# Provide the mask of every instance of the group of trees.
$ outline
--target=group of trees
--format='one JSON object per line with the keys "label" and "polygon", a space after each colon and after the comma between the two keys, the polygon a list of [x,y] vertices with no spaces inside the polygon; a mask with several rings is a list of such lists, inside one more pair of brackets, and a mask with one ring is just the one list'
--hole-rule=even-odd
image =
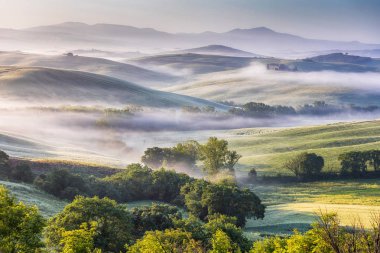
{"label": "group of trees", "polygon": [[325,101],[315,101],[311,104],[305,104],[296,108],[291,106],[277,105],[269,105],[264,103],[254,102],[250,102],[245,104],[239,105],[232,102],[221,102],[232,107],[229,111],[231,114],[248,117],[260,117],[258,118],[267,117],[283,116],[302,115],[326,115],[339,113],[356,112],[372,112],[380,110],[380,108],[377,106],[362,107],[353,105],[345,106],[338,106],[326,103]]}
{"label": "group of trees", "polygon": [[341,154],[338,159],[340,160],[341,164],[341,173],[345,175],[362,175],[368,173],[368,164],[372,166],[374,171],[380,171],[380,150],[369,150],[367,151],[354,151]]}
{"label": "group of trees", "polygon": [[214,184],[202,179],[194,179],[182,173],[178,173],[162,169],[158,170],[152,170],[145,166],[138,164],[131,164],[123,171],[104,178],[91,178],[86,180],[77,175],[73,175],[67,171],[55,170],[45,175],[37,177],[35,181],[36,185],[49,193],[61,198],[70,199],[77,195],[107,197],[122,203],[130,201],[143,200],[155,200],[178,205],[184,207],[193,215],[203,221],[207,221],[209,216],[217,213],[235,217],[237,218],[237,225],[244,226],[245,222],[247,218],[255,218],[259,219],[264,217],[265,208],[261,201],[254,193],[247,189],[241,189],[235,184]]}
{"label": "group of trees", "polygon": [[161,148],[157,147],[149,148],[145,151],[143,157],[142,155],[141,161],[148,166],[154,169],[161,168],[164,164],[170,167],[183,166],[187,168],[194,168],[198,157],[200,144],[195,141],[189,141],[184,143],[180,143],[173,147],[169,148]]}
{"label": "group of trees", "polygon": [[115,201],[108,198],[78,196],[59,213],[47,221],[40,215],[36,207],[30,207],[18,202],[4,187],[0,187],[0,251],[4,253],[54,252],[90,253],[95,252],[139,252],[143,253],[158,252],[231,252],[248,252],[252,244],[244,235],[242,229],[237,224],[237,218],[217,213],[208,216],[207,220],[203,221],[192,215],[187,218],[183,218],[181,212],[177,207],[164,204],[156,204],[134,208],[130,210]]}
{"label": "group of trees", "polygon": [[108,198],[89,198],[78,196],[59,213],[47,221],[40,215],[37,208],[24,205],[16,200],[4,187],[0,187],[0,251],[4,253],[54,252],[73,253],[99,253],[106,252],[149,253],[153,252],[158,253],[236,253],[240,252],[259,253],[346,253],[373,253],[380,252],[380,216],[373,216],[371,229],[367,229],[359,223],[348,228],[341,225],[336,214],[322,214],[317,222],[312,225],[312,229],[304,233],[296,232],[292,236],[282,237],[275,236],[257,240],[254,242],[245,237],[243,231],[237,224],[238,218],[217,213],[209,216],[205,222],[191,215],[187,218],[183,218],[179,209],[173,206],[158,204],[134,208],[130,210]]}
{"label": "group of trees", "polygon": [[313,180],[322,178],[337,177],[342,177],[361,176],[369,174],[368,166],[372,166],[375,177],[378,176],[377,172],[380,172],[380,150],[369,150],[367,151],[353,151],[341,154],[340,154],[338,158],[341,164],[340,173],[334,173],[330,172],[326,173],[321,172],[324,166],[324,158],[314,153],[310,153],[304,152],[293,157],[284,164],[284,168],[292,172],[298,178],[302,180]]}
{"label": "group of trees", "polygon": [[203,144],[193,141],[177,144],[176,146],[169,148],[163,148],[155,147],[147,149],[141,159],[143,163],[153,168],[159,168],[165,165],[174,168],[183,166],[186,168],[194,168],[199,160],[202,164],[201,168],[208,174],[215,174],[222,170],[226,170],[233,171],[234,167],[241,157],[236,151],[232,151],[228,149],[228,141],[214,137],[210,137],[207,143]]}

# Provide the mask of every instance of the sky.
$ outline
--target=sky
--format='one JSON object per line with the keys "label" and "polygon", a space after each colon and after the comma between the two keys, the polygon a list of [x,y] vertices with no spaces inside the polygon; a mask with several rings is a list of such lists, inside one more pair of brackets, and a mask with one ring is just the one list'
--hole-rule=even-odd
{"label": "sky", "polygon": [[102,23],[122,24],[140,27],[149,27],[168,32],[196,32],[211,31],[222,32],[237,28],[249,28],[265,26],[280,32],[286,32],[310,38],[350,41],[360,41],[370,43],[380,43],[380,34],[379,30],[380,18],[380,0],[0,0],[0,27],[17,29],[35,26],[55,24],[70,21],[84,22],[89,24]]}

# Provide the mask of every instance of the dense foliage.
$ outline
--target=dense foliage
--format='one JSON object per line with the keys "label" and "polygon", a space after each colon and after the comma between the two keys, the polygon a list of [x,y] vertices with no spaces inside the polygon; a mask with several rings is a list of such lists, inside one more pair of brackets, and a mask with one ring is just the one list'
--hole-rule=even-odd
{"label": "dense foliage", "polygon": [[228,216],[232,216],[237,218],[237,225],[244,226],[247,218],[251,218],[260,219],[264,217],[265,207],[261,202],[261,200],[252,192],[248,189],[241,189],[235,185],[215,184],[208,183],[207,181],[201,180],[196,180],[196,181],[188,184],[183,187],[181,191],[185,199],[185,205],[190,213],[202,220],[208,220],[210,215],[219,214],[224,214]]}
{"label": "dense foliage", "polygon": [[22,253],[27,253],[34,252],[43,247],[42,239],[42,231],[45,224],[45,221],[38,211],[37,207],[30,207],[16,201],[15,197],[10,194],[4,187],[0,186],[0,252],[5,253],[13,253],[17,252]]}
{"label": "dense foliage", "polygon": [[46,238],[46,243],[50,251],[56,251],[60,252],[70,240],[73,235],[64,232],[71,231],[77,231],[71,233],[79,233],[83,235],[83,239],[87,244],[92,241],[94,243],[91,247],[100,249],[106,252],[118,252],[124,249],[125,245],[130,243],[134,240],[132,216],[114,201],[106,198],[101,199],[97,197],[92,198],[76,197],[74,201],[66,206],[63,211],[51,219],[48,224],[45,234]]}

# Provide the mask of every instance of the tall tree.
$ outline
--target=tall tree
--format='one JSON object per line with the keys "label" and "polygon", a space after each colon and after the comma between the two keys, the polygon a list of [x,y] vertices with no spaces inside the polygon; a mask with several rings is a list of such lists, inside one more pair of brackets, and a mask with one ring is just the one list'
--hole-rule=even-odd
{"label": "tall tree", "polygon": [[203,170],[210,174],[214,174],[218,172],[218,171],[222,169],[226,169],[233,170],[235,165],[241,157],[236,151],[230,151],[228,148],[228,142],[222,139],[220,140],[215,137],[210,137],[206,144],[200,146],[200,160],[203,161]]}

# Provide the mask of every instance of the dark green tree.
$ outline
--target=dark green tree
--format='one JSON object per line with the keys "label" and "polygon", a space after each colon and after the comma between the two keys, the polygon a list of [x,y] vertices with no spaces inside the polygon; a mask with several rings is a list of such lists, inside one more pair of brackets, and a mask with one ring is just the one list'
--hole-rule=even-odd
{"label": "dark green tree", "polygon": [[341,174],[346,175],[348,174],[357,175],[363,174],[367,172],[367,167],[368,155],[362,152],[352,151],[353,152],[344,153],[340,155],[339,155],[338,159],[340,160],[341,164]]}
{"label": "dark green tree", "polygon": [[94,232],[93,243],[94,248],[98,248],[106,252],[119,252],[123,250],[125,245],[130,243],[134,240],[132,216],[114,201],[107,198],[100,199],[97,197],[91,198],[87,198],[79,196],[71,203],[66,206],[63,211],[52,218],[49,222],[45,233],[47,246],[52,251],[57,250],[61,250],[62,245],[60,245],[63,238],[63,232],[66,231],[80,230],[86,223],[90,228],[92,223],[96,223],[96,231]]}
{"label": "dark green tree", "polygon": [[34,184],[39,188],[51,194],[60,198],[65,199],[72,200],[75,196],[80,195],[86,195],[88,189],[86,183],[82,177],[78,175],[73,174],[68,171],[64,169],[58,169],[50,172],[46,174],[43,174],[39,176],[34,180]]}
{"label": "dark green tree", "polygon": [[318,156],[317,154],[304,152],[296,156],[285,163],[284,167],[295,174],[298,178],[303,179],[312,179],[319,175],[321,172],[324,166],[324,160],[322,156]]}
{"label": "dark green tree", "polygon": [[146,231],[163,230],[171,228],[174,228],[175,220],[181,219],[182,215],[177,207],[164,204],[152,204],[154,205],[135,208],[134,207],[131,211],[133,218],[135,232],[141,237]]}
{"label": "dark green tree", "polygon": [[240,189],[235,185],[215,184],[211,184],[201,180],[197,180],[197,181],[186,185],[182,188],[181,192],[184,196],[186,206],[190,213],[195,216],[204,221],[208,219],[208,216],[215,214],[224,214],[232,217],[236,217],[238,226],[244,226],[247,218],[251,218],[260,219],[264,218],[265,206],[262,204],[260,199],[252,192],[248,189]]}

